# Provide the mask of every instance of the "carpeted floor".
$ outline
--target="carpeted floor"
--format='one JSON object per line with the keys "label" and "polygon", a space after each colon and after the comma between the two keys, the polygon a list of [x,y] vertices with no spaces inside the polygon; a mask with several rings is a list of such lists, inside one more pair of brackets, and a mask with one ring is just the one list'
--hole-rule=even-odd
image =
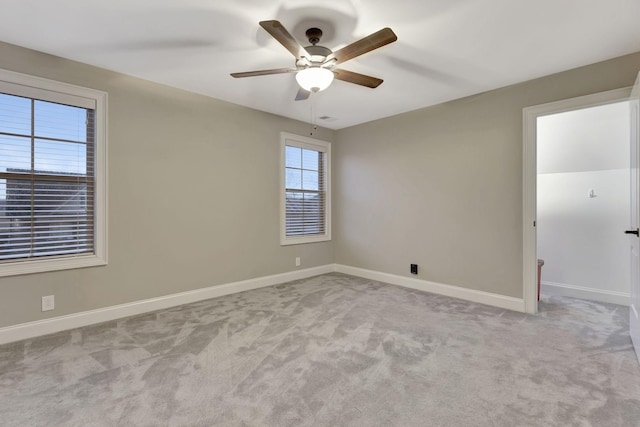
{"label": "carpeted floor", "polygon": [[0,346],[0,426],[509,426],[640,426],[640,370],[628,336],[628,308],[619,306],[558,297],[543,300],[540,315],[531,316],[335,273],[233,295],[12,344]]}

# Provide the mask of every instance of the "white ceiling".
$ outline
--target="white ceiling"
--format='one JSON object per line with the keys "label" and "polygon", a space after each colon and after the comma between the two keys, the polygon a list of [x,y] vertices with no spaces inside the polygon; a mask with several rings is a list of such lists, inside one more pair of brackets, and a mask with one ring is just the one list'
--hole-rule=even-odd
{"label": "white ceiling", "polygon": [[304,31],[311,25],[319,25],[325,34],[320,44],[334,50],[388,26],[398,35],[398,41],[343,64],[341,68],[383,78],[385,82],[375,90],[338,81],[315,97],[313,115],[332,117],[317,124],[336,129],[408,111],[634,52],[640,51],[640,0],[314,0],[121,0],[99,1],[75,0],[0,0],[3,17],[0,29],[0,40],[299,120],[311,121],[311,101],[293,101],[297,90],[294,75],[284,74],[238,79],[231,78],[228,73],[294,66],[293,56],[259,27],[258,21],[277,19],[305,46]]}

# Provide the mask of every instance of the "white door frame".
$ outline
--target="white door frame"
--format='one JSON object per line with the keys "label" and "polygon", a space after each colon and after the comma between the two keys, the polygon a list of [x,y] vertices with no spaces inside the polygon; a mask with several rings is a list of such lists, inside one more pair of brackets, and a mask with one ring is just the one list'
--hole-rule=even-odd
{"label": "white door frame", "polygon": [[523,115],[523,299],[525,312],[533,314],[538,312],[537,289],[537,247],[535,222],[536,218],[537,172],[537,137],[536,132],[537,118],[542,116],[629,100],[631,87],[618,89],[554,102],[523,108]]}

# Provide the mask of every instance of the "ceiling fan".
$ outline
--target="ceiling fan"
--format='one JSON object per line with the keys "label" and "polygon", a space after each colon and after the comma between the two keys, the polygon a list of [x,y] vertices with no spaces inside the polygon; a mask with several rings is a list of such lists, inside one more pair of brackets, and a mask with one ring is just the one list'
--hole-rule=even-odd
{"label": "ceiling fan", "polygon": [[310,94],[326,89],[331,83],[335,79],[371,88],[376,88],[384,81],[378,78],[337,68],[336,66],[349,60],[398,40],[396,34],[389,28],[385,28],[334,52],[326,47],[318,45],[323,32],[318,28],[309,28],[305,33],[311,45],[304,47],[293,37],[279,21],[275,20],[260,21],[259,25],[296,57],[295,68],[282,68],[234,73],[230,75],[236,78],[288,73],[296,73],[296,80],[301,87],[295,99],[296,101],[307,99]]}

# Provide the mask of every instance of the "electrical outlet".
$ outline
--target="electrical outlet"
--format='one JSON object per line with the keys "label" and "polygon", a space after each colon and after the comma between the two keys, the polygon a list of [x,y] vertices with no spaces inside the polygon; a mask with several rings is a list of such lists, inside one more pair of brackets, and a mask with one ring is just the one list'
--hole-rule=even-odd
{"label": "electrical outlet", "polygon": [[418,274],[418,265],[416,264],[410,264],[410,273],[416,275]]}
{"label": "electrical outlet", "polygon": [[54,310],[55,306],[55,302],[54,295],[51,295],[47,296],[43,296],[42,299],[41,303],[42,311],[47,311]]}
{"label": "electrical outlet", "polygon": [[296,257],[295,260],[295,264],[296,266],[300,266],[301,264],[301,262],[300,257]]}

